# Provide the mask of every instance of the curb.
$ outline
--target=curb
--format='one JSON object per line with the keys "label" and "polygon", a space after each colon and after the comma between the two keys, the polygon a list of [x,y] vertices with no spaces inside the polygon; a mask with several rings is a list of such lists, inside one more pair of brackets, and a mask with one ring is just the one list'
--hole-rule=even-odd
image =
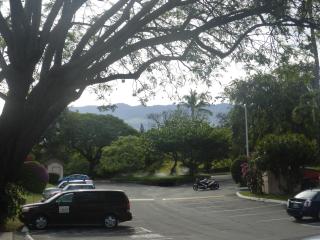
{"label": "curb", "polygon": [[258,201],[270,203],[276,203],[286,205],[287,203],[287,201],[286,201],[271,199],[264,198],[250,197],[242,195],[239,191],[235,193],[237,194],[236,195],[240,198],[246,199],[249,200]]}
{"label": "curb", "polygon": [[0,231],[0,239],[3,240],[12,240],[13,238],[13,233],[11,232],[3,232],[1,233]]}

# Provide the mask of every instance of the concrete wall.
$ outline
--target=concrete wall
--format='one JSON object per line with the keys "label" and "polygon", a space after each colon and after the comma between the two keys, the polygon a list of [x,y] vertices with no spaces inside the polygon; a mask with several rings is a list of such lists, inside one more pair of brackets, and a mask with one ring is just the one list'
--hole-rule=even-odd
{"label": "concrete wall", "polygon": [[[278,179],[272,172],[268,171],[263,173],[263,181],[262,192],[268,194],[282,194],[284,193],[280,186],[286,187],[286,180],[285,178],[281,176]],[[300,185],[296,187],[294,191],[296,192],[300,191],[301,187]]]}

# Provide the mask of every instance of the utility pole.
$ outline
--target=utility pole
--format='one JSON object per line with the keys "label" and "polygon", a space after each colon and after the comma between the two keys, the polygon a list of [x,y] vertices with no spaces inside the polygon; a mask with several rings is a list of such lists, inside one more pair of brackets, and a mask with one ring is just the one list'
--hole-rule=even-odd
{"label": "utility pole", "polygon": [[249,158],[249,147],[248,132],[248,128],[247,113],[247,109],[246,104],[244,104],[245,116],[245,127],[246,143],[246,154],[248,160]]}

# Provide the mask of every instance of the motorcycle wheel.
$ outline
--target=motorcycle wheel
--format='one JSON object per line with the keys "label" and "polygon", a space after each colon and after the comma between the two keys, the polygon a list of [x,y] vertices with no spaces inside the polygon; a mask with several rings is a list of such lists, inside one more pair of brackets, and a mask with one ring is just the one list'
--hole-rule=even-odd
{"label": "motorcycle wheel", "polygon": [[219,189],[219,183],[217,183],[213,184],[210,188],[211,190],[215,190]]}
{"label": "motorcycle wheel", "polygon": [[196,191],[198,191],[198,185],[196,184],[193,185],[193,190]]}

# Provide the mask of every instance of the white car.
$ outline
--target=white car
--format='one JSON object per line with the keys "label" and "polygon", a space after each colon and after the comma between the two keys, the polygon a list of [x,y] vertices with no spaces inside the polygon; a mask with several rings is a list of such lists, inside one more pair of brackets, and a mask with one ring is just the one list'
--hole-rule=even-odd
{"label": "white car", "polygon": [[63,181],[60,183],[59,184],[57,187],[62,189],[63,188],[69,184],[93,184],[93,181],[91,180],[71,180],[69,181]]}
{"label": "white car", "polygon": [[70,181],[64,181],[60,183],[57,187],[46,188],[43,193],[43,195],[42,193],[43,199],[47,199],[60,192],[67,186],[72,184],[83,185],[87,185],[87,184],[95,186],[94,185],[92,180],[72,180]]}
{"label": "white car", "polygon": [[62,191],[76,190],[79,189],[95,189],[95,186],[92,184],[68,184],[68,185],[64,187]]}

